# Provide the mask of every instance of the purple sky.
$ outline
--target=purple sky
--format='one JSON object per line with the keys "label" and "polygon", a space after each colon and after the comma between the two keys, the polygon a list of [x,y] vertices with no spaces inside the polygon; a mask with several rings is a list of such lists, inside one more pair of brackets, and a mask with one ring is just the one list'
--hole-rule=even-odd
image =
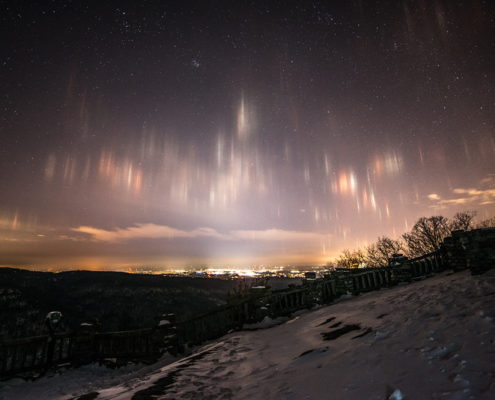
{"label": "purple sky", "polygon": [[133,266],[179,267],[204,265],[245,267],[255,265],[324,264],[345,248],[354,248],[374,241],[380,235],[398,236],[412,226],[418,217],[439,214],[450,216],[459,210],[476,210],[480,219],[495,215],[495,5],[490,2],[411,1],[347,2],[332,6],[320,1],[206,2],[201,6],[186,2],[143,1],[127,7],[114,2],[59,2],[5,2],[0,17],[3,42],[0,65],[0,265],[40,268],[122,268]]}

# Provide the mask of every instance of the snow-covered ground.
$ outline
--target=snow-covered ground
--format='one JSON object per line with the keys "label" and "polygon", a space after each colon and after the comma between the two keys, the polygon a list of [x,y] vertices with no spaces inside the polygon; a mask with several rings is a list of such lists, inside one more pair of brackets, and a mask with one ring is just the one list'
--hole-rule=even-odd
{"label": "snow-covered ground", "polygon": [[474,278],[467,271],[455,274],[443,274],[420,282],[369,293],[309,312],[301,313],[270,328],[232,333],[204,346],[188,357],[164,366],[167,360],[153,366],[135,367],[133,371],[105,370],[100,367],[90,366],[30,382],[16,380],[1,382],[0,399],[66,399],[88,393],[87,399],[278,399],[495,399],[495,271]]}

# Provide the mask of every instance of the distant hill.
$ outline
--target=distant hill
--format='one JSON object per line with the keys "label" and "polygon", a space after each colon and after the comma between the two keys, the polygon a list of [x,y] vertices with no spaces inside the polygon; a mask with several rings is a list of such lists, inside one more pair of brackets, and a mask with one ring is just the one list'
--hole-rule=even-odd
{"label": "distant hill", "polygon": [[44,318],[49,311],[57,310],[62,312],[67,329],[75,329],[83,322],[97,323],[100,331],[109,331],[133,329],[153,326],[156,316],[163,313],[174,313],[179,317],[185,317],[206,311],[226,301],[227,293],[238,285],[239,281],[231,280],[179,277],[171,277],[159,275],[132,274],[116,272],[71,271],[56,273],[29,271],[9,268],[0,268],[0,337],[23,337],[45,333]]}

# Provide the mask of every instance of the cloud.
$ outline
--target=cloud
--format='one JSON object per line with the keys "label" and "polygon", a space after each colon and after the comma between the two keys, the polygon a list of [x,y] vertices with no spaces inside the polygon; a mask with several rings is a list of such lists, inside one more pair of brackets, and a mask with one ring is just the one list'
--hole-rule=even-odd
{"label": "cloud", "polygon": [[91,239],[95,241],[112,242],[117,242],[126,240],[146,238],[149,239],[166,238],[170,239],[175,238],[215,237],[220,238],[224,237],[212,228],[202,227],[189,231],[182,230],[164,225],[158,225],[151,223],[146,224],[137,224],[133,226],[125,228],[119,228],[112,230],[101,229],[88,226],[82,226],[72,229],[73,231],[90,235]]}
{"label": "cloud", "polygon": [[259,230],[240,230],[232,231],[231,234],[235,239],[248,240],[271,241],[296,241],[302,242],[319,241],[323,239],[328,239],[330,235],[326,234],[310,232],[295,231],[272,228],[273,229]]}
{"label": "cloud", "polygon": [[453,191],[456,194],[462,195],[466,196],[458,199],[452,199],[455,200],[465,200],[465,202],[474,201],[478,201],[480,205],[489,204],[495,204],[495,188],[487,189],[472,189],[474,188],[464,189],[458,188]]}
{"label": "cloud", "polygon": [[92,241],[105,242],[118,242],[136,239],[157,239],[162,238],[166,239],[207,237],[225,240],[244,240],[261,241],[312,242],[324,240],[329,238],[330,234],[284,230],[274,228],[263,230],[234,230],[227,234],[218,233],[214,228],[202,227],[187,231],[174,228],[169,226],[148,223],[146,224],[138,224],[124,228],[118,228],[111,230],[103,229],[87,226],[82,226],[72,229],[72,231],[88,235]]}
{"label": "cloud", "polygon": [[452,190],[452,195],[446,198],[442,198],[439,194],[433,193],[429,194],[428,197],[430,200],[435,202],[435,206],[446,207],[452,205],[484,205],[495,204],[495,183],[493,177],[489,177],[483,179],[480,183],[480,188],[456,188]]}

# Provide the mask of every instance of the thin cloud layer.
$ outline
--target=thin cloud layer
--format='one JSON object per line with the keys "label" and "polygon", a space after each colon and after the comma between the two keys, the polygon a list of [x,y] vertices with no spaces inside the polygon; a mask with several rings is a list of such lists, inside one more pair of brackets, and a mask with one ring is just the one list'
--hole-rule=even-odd
{"label": "thin cloud layer", "polygon": [[217,232],[214,228],[202,227],[188,231],[175,228],[165,225],[159,225],[151,223],[145,224],[137,224],[129,227],[110,230],[86,226],[82,226],[71,229],[76,232],[88,235],[90,240],[100,242],[119,242],[137,239],[165,239],[184,238],[188,239],[202,237],[206,237],[227,240],[279,241],[307,242],[318,241],[328,239],[331,235],[319,233],[274,229],[275,228],[263,230],[238,230],[232,231],[228,234],[224,234]]}
{"label": "thin cloud layer", "polygon": [[223,236],[213,229],[205,227],[201,227],[190,231],[181,230],[165,225],[159,225],[151,223],[146,224],[137,224],[133,226],[125,228],[118,228],[113,230],[109,230],[86,226],[82,226],[72,229],[73,231],[86,234],[90,236],[91,240],[95,241],[110,242],[117,242],[134,239],[151,239],[166,238],[170,239],[177,238],[184,238],[207,237],[221,238]]}
{"label": "thin cloud layer", "polygon": [[481,206],[495,204],[495,178],[491,177],[485,178],[480,182],[480,188],[456,188],[452,190],[452,196],[443,199],[440,195],[433,193],[428,195],[429,200],[433,201],[435,206],[445,208],[449,206],[477,205]]}
{"label": "thin cloud layer", "polygon": [[303,242],[320,241],[323,239],[327,239],[331,236],[328,234],[286,230],[271,228],[273,229],[259,230],[237,230],[232,232],[232,236],[236,239],[245,240],[276,241],[305,241]]}

